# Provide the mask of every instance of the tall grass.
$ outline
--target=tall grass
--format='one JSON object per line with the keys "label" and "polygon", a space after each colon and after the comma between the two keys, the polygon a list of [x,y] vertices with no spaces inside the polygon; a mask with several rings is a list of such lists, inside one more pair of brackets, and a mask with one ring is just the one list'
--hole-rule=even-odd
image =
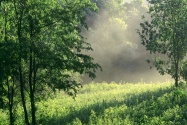
{"label": "tall grass", "polygon": [[[173,88],[171,83],[168,82],[164,83],[153,83],[149,84],[141,83],[134,84],[126,83],[121,83],[117,84],[113,82],[109,84],[105,82],[101,83],[93,83],[84,85],[77,94],[75,100],[71,97],[62,92],[58,92],[53,98],[49,98],[43,101],[37,102],[37,120],[39,124],[46,125],[80,125],[84,124],[89,125],[95,124],[96,125],[134,125],[145,124],[149,125],[152,124],[159,125],[161,124],[166,125],[187,124],[187,120],[185,119],[187,116],[187,107],[185,104],[187,101],[186,87],[178,89]],[[7,118],[7,113],[0,111],[1,112],[0,116],[3,116],[4,124],[0,118],[0,124],[6,125],[8,117]],[[16,124],[23,125],[23,119],[22,114],[20,111],[18,117],[16,120]]]}

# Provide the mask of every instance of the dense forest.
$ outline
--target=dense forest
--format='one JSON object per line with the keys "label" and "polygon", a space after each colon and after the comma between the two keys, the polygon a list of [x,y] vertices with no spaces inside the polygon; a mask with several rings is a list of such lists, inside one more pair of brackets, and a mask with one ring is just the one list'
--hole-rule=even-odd
{"label": "dense forest", "polygon": [[92,125],[128,125],[140,124],[153,125],[182,125],[187,124],[187,107],[185,104],[187,100],[187,62],[186,58],[187,48],[186,40],[187,32],[186,26],[187,12],[187,0],[79,0],[60,0],[56,1],[50,0],[0,0],[0,97],[0,125],[52,125],[80,125],[85,124]]}

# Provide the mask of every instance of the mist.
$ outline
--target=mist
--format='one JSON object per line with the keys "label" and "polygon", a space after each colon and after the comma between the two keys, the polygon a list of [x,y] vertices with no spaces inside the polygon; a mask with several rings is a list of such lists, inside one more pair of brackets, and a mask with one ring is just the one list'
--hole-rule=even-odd
{"label": "mist", "polygon": [[[94,58],[94,62],[99,63],[104,71],[97,71],[96,75],[98,76],[93,80],[96,82],[100,82],[104,81],[109,82],[128,82],[133,83],[142,82],[142,81],[147,83],[154,82],[164,82],[172,79],[169,75],[161,76],[155,68],[150,68],[150,65],[145,61],[148,59],[152,59],[152,57],[146,49],[141,43],[141,39],[135,30],[140,29],[139,23],[142,22],[141,16],[146,14],[147,10],[145,6],[146,2],[141,2],[137,0],[132,2],[132,0],[121,3],[117,3],[115,8],[110,6],[108,7],[103,5],[104,0],[100,0],[97,4],[100,10],[97,14],[91,14],[88,18],[88,25],[89,27],[87,31],[84,31],[84,35],[87,39],[85,40],[90,43],[94,51],[87,53]],[[83,77],[84,83],[88,83],[92,81],[87,77]],[[108,0],[114,3],[115,0]]]}

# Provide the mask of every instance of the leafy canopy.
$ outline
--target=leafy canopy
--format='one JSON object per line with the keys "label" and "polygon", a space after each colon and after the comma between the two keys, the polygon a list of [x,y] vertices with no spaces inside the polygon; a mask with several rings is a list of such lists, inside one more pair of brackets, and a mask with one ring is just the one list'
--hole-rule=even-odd
{"label": "leafy canopy", "polygon": [[[14,97],[20,98],[23,106],[26,124],[30,124],[28,116],[33,116],[32,117],[32,124],[36,124],[35,112],[36,112],[35,100],[41,91],[47,86],[54,90],[58,89],[62,89],[70,95],[76,96],[77,89],[82,85],[76,78],[77,74],[86,74],[92,78],[96,78],[95,71],[102,68],[96,63],[94,63],[93,58],[85,53],[92,49],[89,43],[85,42],[85,38],[81,35],[81,31],[83,28],[87,28],[86,19],[87,13],[90,11],[96,11],[97,9],[96,5],[89,0],[16,0],[0,0],[0,33],[1,31],[0,41],[0,105],[7,101],[13,101],[9,105],[10,120],[11,118],[13,104]],[[30,108],[29,107],[25,104],[30,100]],[[31,115],[27,111],[31,108]],[[2,101],[2,96],[6,98]],[[10,121],[11,125],[15,121]]]}

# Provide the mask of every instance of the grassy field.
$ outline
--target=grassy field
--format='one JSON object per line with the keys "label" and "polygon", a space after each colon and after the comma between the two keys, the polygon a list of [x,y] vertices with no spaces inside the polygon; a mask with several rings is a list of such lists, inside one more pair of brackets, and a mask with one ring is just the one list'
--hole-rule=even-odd
{"label": "grassy field", "polygon": [[[59,92],[51,98],[41,101],[37,103],[37,121],[42,125],[83,125],[81,124],[90,125],[138,125],[142,124],[147,125],[183,125],[187,124],[187,104],[186,106],[187,98],[187,90],[185,86],[175,89],[171,83],[153,83],[149,84],[141,83],[134,84],[126,83],[111,83],[109,84],[104,82],[102,83],[93,83],[85,85],[79,91],[75,100],[68,96],[62,92]],[[8,114],[4,111],[0,111],[0,124],[4,125],[8,124]],[[16,117],[16,125],[23,125],[23,118],[22,111],[18,106],[18,111]]]}

